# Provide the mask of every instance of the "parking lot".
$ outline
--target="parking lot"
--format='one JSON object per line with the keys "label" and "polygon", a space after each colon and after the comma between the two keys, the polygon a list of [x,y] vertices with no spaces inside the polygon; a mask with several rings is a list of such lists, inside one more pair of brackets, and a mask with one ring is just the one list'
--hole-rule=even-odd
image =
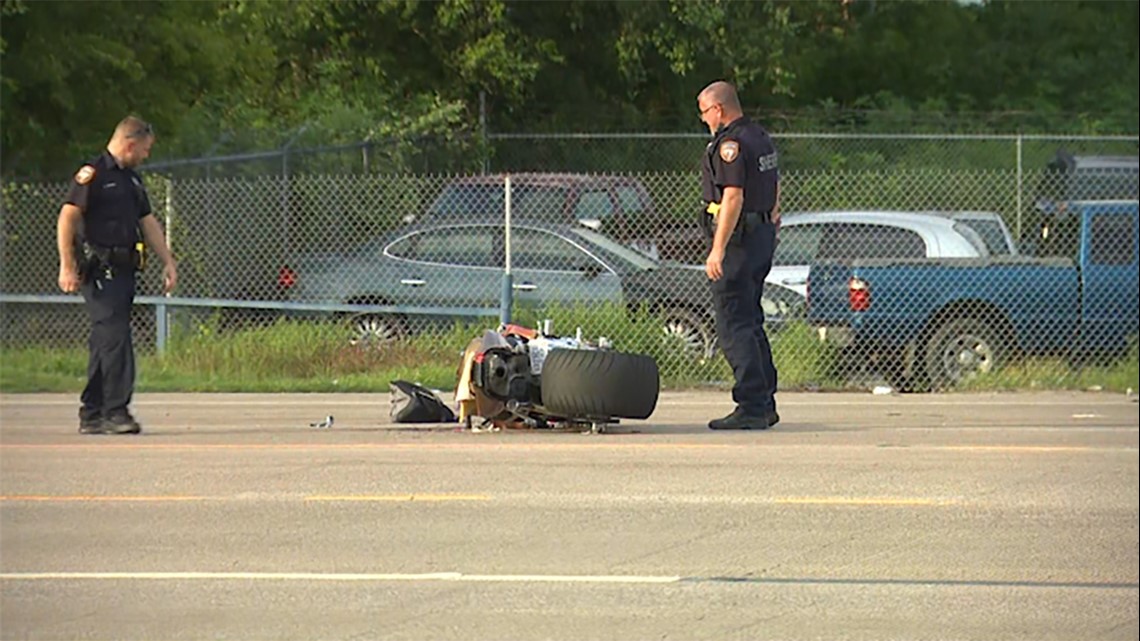
{"label": "parking lot", "polygon": [[[4,639],[762,639],[1136,639],[1139,632],[1138,405],[1121,394],[1067,392],[958,395],[781,394],[781,424],[768,432],[710,432],[704,422],[731,410],[727,391],[665,392],[650,420],[625,422],[603,435],[545,431],[472,433],[451,427],[389,424],[387,395],[138,395],[133,406],[146,431],[137,438],[77,435],[72,395],[0,396],[0,636]],[[331,429],[310,426],[333,414]]]}

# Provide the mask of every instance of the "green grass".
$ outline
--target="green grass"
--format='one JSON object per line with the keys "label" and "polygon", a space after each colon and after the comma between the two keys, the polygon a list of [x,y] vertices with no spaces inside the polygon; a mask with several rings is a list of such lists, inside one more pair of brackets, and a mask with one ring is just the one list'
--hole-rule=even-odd
{"label": "green grass", "polygon": [[1117,392],[1140,389],[1140,351],[1137,346],[1137,340],[1133,338],[1127,354],[1111,362],[1080,366],[1064,358],[1032,358],[1013,363],[989,375],[980,377],[960,384],[957,389],[964,391],[986,390],[995,391],[1051,389],[1089,390],[1094,389]]}
{"label": "green grass", "polygon": [[[216,320],[174,333],[163,356],[139,352],[136,390],[143,392],[386,392],[390,380],[405,379],[443,390],[455,387],[460,356],[467,343],[495,323],[491,318],[484,323],[457,325],[447,330],[423,334],[382,350],[349,346],[342,324],[288,321],[230,332],[220,332]],[[662,386],[669,389],[730,385],[732,372],[720,353],[705,360],[685,355],[660,332],[658,319],[644,309],[628,315],[620,306],[517,309],[518,323],[533,327],[543,318],[556,319],[555,333],[571,337],[580,326],[589,340],[604,334],[618,350],[654,355],[661,373]],[[1077,368],[1058,358],[1036,358],[1014,363],[993,374],[962,385],[960,390],[1077,389],[1099,388],[1110,392],[1138,388],[1138,352],[1135,340],[1128,354],[1117,362]],[[79,392],[85,383],[86,350],[82,348],[0,347],[0,392]],[[794,323],[770,336],[782,390],[850,388],[835,366],[838,354],[818,341],[812,328]]]}

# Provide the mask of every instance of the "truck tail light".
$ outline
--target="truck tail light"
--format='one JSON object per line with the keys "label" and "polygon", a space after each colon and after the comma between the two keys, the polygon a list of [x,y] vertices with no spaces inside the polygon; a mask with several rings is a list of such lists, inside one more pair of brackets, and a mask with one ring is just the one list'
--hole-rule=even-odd
{"label": "truck tail light", "polygon": [[869,286],[867,282],[861,279],[853,277],[849,280],[848,287],[848,291],[849,305],[852,311],[859,312],[868,310],[871,305],[871,294]]}
{"label": "truck tail light", "polygon": [[280,288],[284,289],[288,289],[292,287],[296,284],[298,275],[293,269],[286,265],[280,268],[278,274],[277,282]]}

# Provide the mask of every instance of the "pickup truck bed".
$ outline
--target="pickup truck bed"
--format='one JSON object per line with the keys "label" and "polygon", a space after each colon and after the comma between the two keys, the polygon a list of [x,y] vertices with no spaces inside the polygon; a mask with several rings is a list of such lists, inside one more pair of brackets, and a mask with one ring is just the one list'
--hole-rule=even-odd
{"label": "pickup truck bed", "polygon": [[994,370],[1014,355],[1120,353],[1138,332],[1137,256],[1140,245],[1136,201],[1075,202],[1042,235],[1074,258],[1013,257],[873,260],[813,264],[809,273],[808,319],[823,335],[849,347],[848,352],[887,366],[884,373],[897,382],[916,381],[920,386],[945,387]]}

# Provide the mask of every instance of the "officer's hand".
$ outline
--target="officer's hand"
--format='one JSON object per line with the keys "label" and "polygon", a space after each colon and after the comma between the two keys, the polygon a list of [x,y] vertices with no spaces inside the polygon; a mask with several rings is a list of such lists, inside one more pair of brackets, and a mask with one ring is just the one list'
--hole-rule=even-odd
{"label": "officer's hand", "polygon": [[165,264],[163,269],[164,285],[164,293],[170,293],[174,288],[177,283],[177,270],[175,262],[172,260]]}
{"label": "officer's hand", "polygon": [[72,265],[61,265],[58,278],[58,284],[61,290],[68,293],[73,293],[79,291],[80,287],[80,280],[77,268]]}
{"label": "officer's hand", "polygon": [[723,265],[724,253],[723,249],[718,249],[714,247],[707,258],[705,269],[706,273],[711,280],[715,281],[720,279],[723,275]]}

